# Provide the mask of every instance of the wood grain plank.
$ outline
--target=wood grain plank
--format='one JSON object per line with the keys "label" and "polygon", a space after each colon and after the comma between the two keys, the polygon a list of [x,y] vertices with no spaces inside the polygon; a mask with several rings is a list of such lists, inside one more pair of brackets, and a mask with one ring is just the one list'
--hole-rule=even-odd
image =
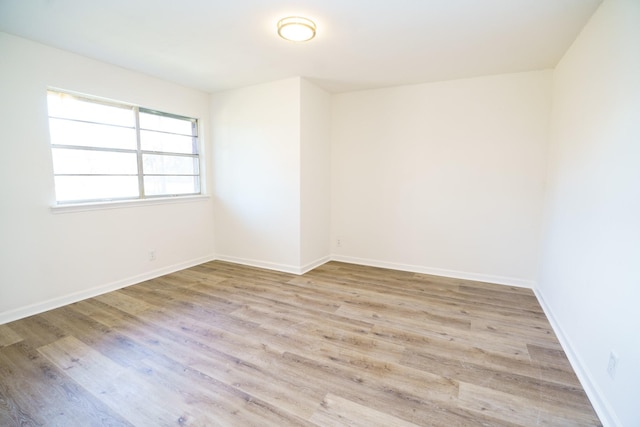
{"label": "wood grain plank", "polygon": [[5,324],[6,325],[0,325],[0,348],[22,341],[22,337],[17,333],[9,326]]}
{"label": "wood grain plank", "polygon": [[[300,377],[270,369],[274,365],[268,362],[268,358],[279,357],[281,354],[258,342],[251,336],[245,337],[193,320],[178,319],[175,323],[166,323],[161,327],[153,323],[153,319],[145,321],[143,317],[122,315],[118,316],[116,307],[102,305],[103,311],[111,311],[113,318],[119,318],[117,332],[152,349],[156,355],[153,359],[165,362],[165,358],[169,358],[199,372],[203,373],[229,386],[248,393],[266,402],[283,408],[300,417],[310,416],[324,395],[325,391],[317,391],[300,381]],[[148,364],[152,357],[148,357],[141,363]],[[254,364],[251,360],[260,360],[260,366]],[[87,304],[101,305],[97,300]],[[240,358],[232,354],[240,354]]]}
{"label": "wood grain plank", "polygon": [[527,289],[334,262],[327,263],[302,276],[217,261],[213,261],[21,320],[0,326],[0,425],[109,425],[314,426],[337,425],[458,426],[481,425],[492,426],[567,425],[596,426],[601,425],[534,294]]}
{"label": "wood grain plank", "polygon": [[455,401],[457,396],[457,385],[450,380],[443,378],[440,387],[432,387],[434,384],[424,384],[418,394],[406,389],[404,384],[400,387],[388,384],[385,380],[379,377],[371,377],[361,371],[336,364],[319,361],[291,353],[285,353],[282,360],[294,370],[304,372],[307,377],[338,395],[363,406],[371,406],[375,401],[375,409],[408,422],[423,426],[474,425],[478,424],[495,425],[498,420],[483,414],[477,414],[458,408]]}
{"label": "wood grain plank", "polygon": [[578,387],[542,380],[539,375],[529,375],[517,371],[492,367],[487,367],[475,362],[471,363],[453,359],[445,358],[422,351],[411,351],[406,352],[406,357],[400,362],[404,365],[430,372],[436,372],[446,377],[462,382],[478,385],[520,397],[526,402],[530,400],[536,400],[539,405],[559,402],[566,407],[570,407],[580,411],[591,407],[583,390]]}
{"label": "wood grain plank", "polygon": [[520,425],[565,426],[576,426],[593,425],[593,419],[595,414],[583,409],[577,411],[564,405],[562,401],[553,402],[553,404],[548,403],[544,405],[539,405],[539,399],[529,399],[509,393],[502,392],[489,388],[462,382],[460,386],[459,403],[460,407],[484,414],[489,414],[499,419],[510,422],[516,421]]}
{"label": "wood grain plank", "polygon": [[311,418],[311,421],[322,426],[328,426],[375,427],[387,427],[391,426],[398,427],[416,427],[417,425],[376,410],[368,406],[361,405],[330,393],[324,399],[320,407]]}
{"label": "wood grain plank", "polygon": [[99,399],[93,396],[59,369],[38,354],[36,350],[23,343],[19,343],[0,350],[0,392],[4,397],[0,406],[0,414],[5,414],[11,421],[0,425],[44,425],[51,426],[92,425],[131,426],[128,422],[109,408]]}
{"label": "wood grain plank", "polygon": [[17,322],[13,322],[7,325],[25,341],[35,348],[54,341],[67,335],[68,333],[45,319],[41,315],[24,318]]}
{"label": "wood grain plank", "polygon": [[118,411],[126,419],[134,425],[154,424],[161,425],[168,425],[172,421],[178,420],[183,414],[172,411],[165,402],[172,402],[174,397],[169,394],[153,388],[137,378],[134,372],[119,365],[74,337],[70,336],[39,348],[38,351],[52,363],[62,370],[71,378],[101,400],[112,409]]}

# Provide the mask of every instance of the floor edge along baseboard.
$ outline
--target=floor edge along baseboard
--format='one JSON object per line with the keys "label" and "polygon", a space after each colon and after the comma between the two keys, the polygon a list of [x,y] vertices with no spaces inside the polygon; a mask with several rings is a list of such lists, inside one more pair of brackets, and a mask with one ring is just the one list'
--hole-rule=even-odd
{"label": "floor edge along baseboard", "polygon": [[35,303],[0,313],[0,325],[24,318],[41,313],[86,299],[110,292],[148,280],[152,279],[197,265],[207,262],[215,260],[214,256],[206,256],[199,258],[168,266],[102,285],[53,298],[45,301]]}
{"label": "floor edge along baseboard", "polygon": [[304,274],[330,261],[335,261],[348,263],[438,276],[532,289],[535,289],[535,282],[516,278],[489,275],[396,263],[353,257],[338,255],[331,255],[318,259],[303,266],[298,266],[248,259],[216,254],[172,265],[131,277],[59,297],[0,313],[0,325],[23,318],[109,292],[203,263],[216,260],[224,261],[298,275]]}
{"label": "floor edge along baseboard", "polygon": [[604,426],[621,426],[621,424],[608,404],[602,397],[604,395],[600,391],[582,360],[574,349],[571,342],[558,322],[549,305],[547,304],[543,294],[537,287],[533,291],[548,320],[558,339],[558,340],[592,405]]}
{"label": "floor edge along baseboard", "polygon": [[348,263],[404,271],[418,273],[450,278],[468,280],[530,289],[534,289],[536,284],[535,280],[527,280],[518,278],[459,271],[423,266],[405,264],[375,260],[339,255],[332,255],[330,260]]}

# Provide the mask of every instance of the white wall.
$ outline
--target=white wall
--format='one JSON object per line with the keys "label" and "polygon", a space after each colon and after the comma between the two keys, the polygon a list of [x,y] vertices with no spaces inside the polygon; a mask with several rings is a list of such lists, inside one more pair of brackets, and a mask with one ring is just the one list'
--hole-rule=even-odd
{"label": "white wall", "polygon": [[216,253],[218,258],[263,267],[295,272],[300,268],[300,78],[292,78],[269,83],[213,94],[211,111],[213,136]]}
{"label": "white wall", "polygon": [[220,259],[295,273],[300,273],[329,260],[330,204],[330,95],[302,78],[296,77],[269,83],[212,94],[212,124],[213,128],[216,255]]}
{"label": "white wall", "polygon": [[[606,425],[640,426],[640,106],[640,2],[636,0],[607,0],[594,15],[559,64],[554,74],[551,138],[551,161],[546,233],[538,293],[555,325],[593,402]],[[611,349],[619,355],[616,379],[608,378],[607,369]]]}
{"label": "white wall", "polygon": [[[209,95],[150,77],[12,36],[0,32],[0,102],[2,154],[0,158],[0,323],[41,311],[104,291],[129,284],[211,258],[213,251],[213,208],[211,200],[205,201],[59,214],[52,214],[50,207],[55,201],[46,102],[46,88],[50,86],[137,104],[161,110],[204,119],[205,142],[209,112]],[[148,261],[148,250],[155,250],[158,258],[152,262]]]}
{"label": "white wall", "polygon": [[300,172],[301,178],[301,264],[302,270],[307,270],[311,267],[328,261],[330,252],[330,211],[331,201],[330,194],[331,180],[330,175],[331,95],[302,78],[301,83],[301,168]]}
{"label": "white wall", "polygon": [[538,265],[539,233],[546,169],[547,139],[550,99],[551,71],[538,71],[341,94],[333,96],[332,171],[332,249],[337,259],[415,271],[532,287]]}

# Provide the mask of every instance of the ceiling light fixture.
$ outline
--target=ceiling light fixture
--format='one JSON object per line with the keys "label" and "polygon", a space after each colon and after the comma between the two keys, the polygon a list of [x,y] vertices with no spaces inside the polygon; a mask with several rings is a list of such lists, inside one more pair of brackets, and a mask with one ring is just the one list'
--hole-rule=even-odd
{"label": "ceiling light fixture", "polygon": [[309,41],[315,37],[316,33],[316,26],[314,22],[306,18],[294,16],[284,18],[278,21],[277,28],[278,26],[278,34],[283,38],[290,41],[299,42]]}

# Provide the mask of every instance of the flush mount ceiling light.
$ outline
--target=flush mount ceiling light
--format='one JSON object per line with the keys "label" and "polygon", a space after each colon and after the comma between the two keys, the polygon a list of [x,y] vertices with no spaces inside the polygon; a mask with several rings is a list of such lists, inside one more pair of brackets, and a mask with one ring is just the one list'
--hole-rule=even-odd
{"label": "flush mount ceiling light", "polygon": [[300,17],[287,17],[278,21],[277,28],[278,26],[278,34],[283,38],[290,41],[299,42],[309,41],[315,37],[316,33],[316,26],[314,22],[306,18]]}

